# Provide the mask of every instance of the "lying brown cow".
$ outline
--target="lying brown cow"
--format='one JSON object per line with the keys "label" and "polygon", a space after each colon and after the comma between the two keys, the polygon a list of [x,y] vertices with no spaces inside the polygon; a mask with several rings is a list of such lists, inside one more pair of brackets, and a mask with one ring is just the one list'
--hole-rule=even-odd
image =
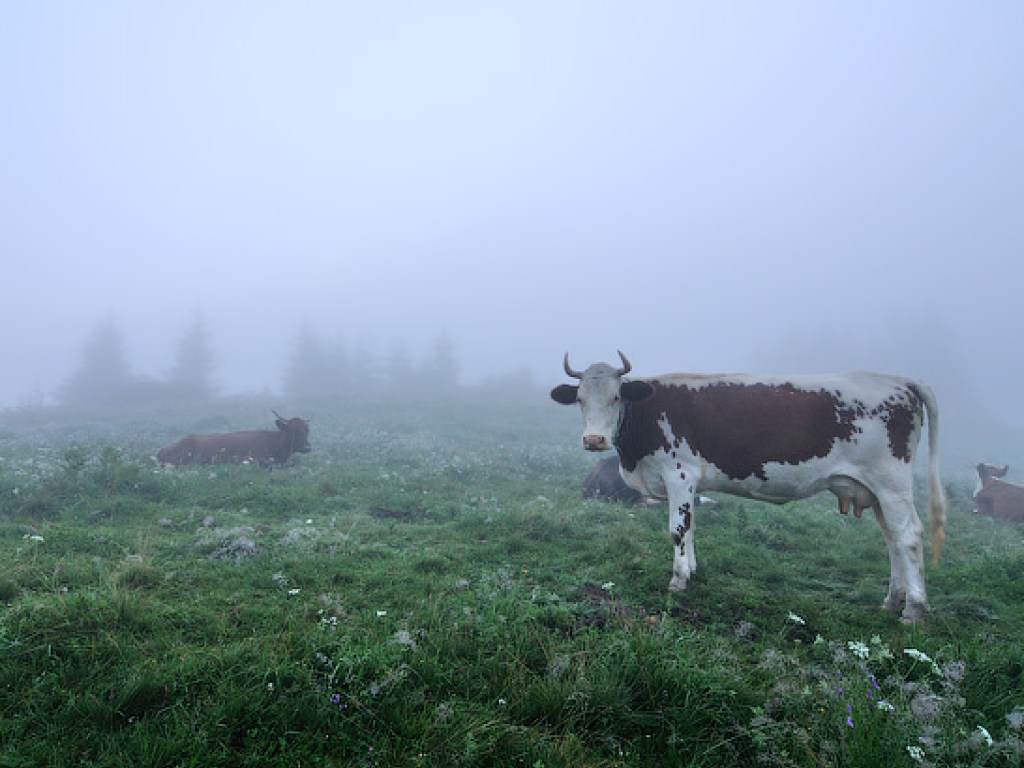
{"label": "lying brown cow", "polygon": [[1000,480],[1008,473],[1008,464],[1000,468],[982,463],[977,465],[979,480],[978,488],[974,496],[976,505],[975,513],[988,515],[998,519],[1004,519],[1014,521],[1024,521],[1024,487]]}
{"label": "lying brown cow", "polygon": [[160,462],[177,466],[193,463],[212,464],[254,461],[263,467],[281,466],[287,462],[293,452],[305,453],[311,450],[308,440],[308,421],[299,418],[285,419],[275,412],[278,431],[246,431],[218,434],[190,435],[175,443],[161,449],[156,456]]}

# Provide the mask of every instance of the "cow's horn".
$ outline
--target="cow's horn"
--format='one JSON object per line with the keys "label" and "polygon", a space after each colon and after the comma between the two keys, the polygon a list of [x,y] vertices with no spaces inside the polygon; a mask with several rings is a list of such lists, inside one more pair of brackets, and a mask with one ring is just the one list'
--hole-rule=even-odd
{"label": "cow's horn", "polygon": [[278,419],[283,421],[284,419],[274,409],[271,409],[274,414],[277,418]]}
{"label": "cow's horn", "polygon": [[567,351],[564,358],[564,369],[567,375],[570,377],[578,379],[582,379],[583,375],[581,372],[576,371],[571,368],[569,361],[569,356]]}
{"label": "cow's horn", "polygon": [[618,354],[622,361],[623,367],[617,370],[617,375],[622,376],[630,372],[633,367],[629,361],[621,351],[622,350],[617,350]]}

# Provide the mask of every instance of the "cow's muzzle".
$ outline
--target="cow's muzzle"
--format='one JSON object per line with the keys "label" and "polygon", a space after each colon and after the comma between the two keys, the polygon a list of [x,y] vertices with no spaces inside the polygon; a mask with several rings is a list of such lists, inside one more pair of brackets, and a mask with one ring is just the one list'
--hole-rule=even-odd
{"label": "cow's muzzle", "polygon": [[611,447],[604,435],[583,435],[583,448],[588,451],[602,451],[609,450]]}

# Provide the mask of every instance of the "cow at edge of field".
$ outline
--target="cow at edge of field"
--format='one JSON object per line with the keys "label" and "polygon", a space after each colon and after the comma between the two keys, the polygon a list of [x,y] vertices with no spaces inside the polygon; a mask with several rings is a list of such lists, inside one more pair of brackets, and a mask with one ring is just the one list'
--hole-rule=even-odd
{"label": "cow at edge of field", "polygon": [[262,467],[283,466],[294,452],[305,453],[312,451],[308,439],[309,430],[308,421],[300,418],[285,419],[275,412],[277,431],[263,430],[187,436],[178,442],[163,448],[157,453],[157,459],[162,463],[180,466],[192,463],[211,464],[255,461]]}
{"label": "cow at edge of field", "polygon": [[584,419],[582,446],[589,451],[618,450],[625,482],[647,496],[669,500],[669,529],[675,546],[669,590],[682,590],[696,567],[693,540],[694,495],[701,490],[718,491],[780,504],[828,490],[838,497],[841,511],[873,508],[886,540],[890,561],[890,580],[883,608],[901,612],[904,622],[917,621],[928,608],[925,586],[923,528],[913,503],[913,464],[927,413],[929,460],[929,518],[933,559],[937,562],[944,538],[945,500],[938,468],[938,406],[931,389],[913,379],[865,372],[814,376],[781,376],[672,374],[631,380],[624,378],[632,366],[620,351],[621,368],[598,362],[581,372],[570,368],[568,353],[563,361],[566,374],[580,383],[555,386],[550,395],[558,404],[580,404]]}
{"label": "cow at edge of field", "polygon": [[1008,464],[1001,467],[980,463],[976,468],[979,476],[977,489],[974,495],[976,507],[973,513],[987,515],[994,518],[1019,522],[1024,521],[1024,487],[1006,482],[1002,480],[1008,472]]}

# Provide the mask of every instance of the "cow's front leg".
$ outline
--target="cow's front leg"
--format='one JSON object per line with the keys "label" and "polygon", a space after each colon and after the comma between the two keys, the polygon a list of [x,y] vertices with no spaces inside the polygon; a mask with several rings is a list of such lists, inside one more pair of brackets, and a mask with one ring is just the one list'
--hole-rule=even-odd
{"label": "cow's front leg", "polygon": [[671,478],[665,478],[669,499],[669,531],[672,538],[674,551],[672,575],[669,586],[670,591],[680,591],[685,589],[688,579],[696,570],[697,565],[694,549],[693,534],[694,487],[685,470],[678,466]]}

